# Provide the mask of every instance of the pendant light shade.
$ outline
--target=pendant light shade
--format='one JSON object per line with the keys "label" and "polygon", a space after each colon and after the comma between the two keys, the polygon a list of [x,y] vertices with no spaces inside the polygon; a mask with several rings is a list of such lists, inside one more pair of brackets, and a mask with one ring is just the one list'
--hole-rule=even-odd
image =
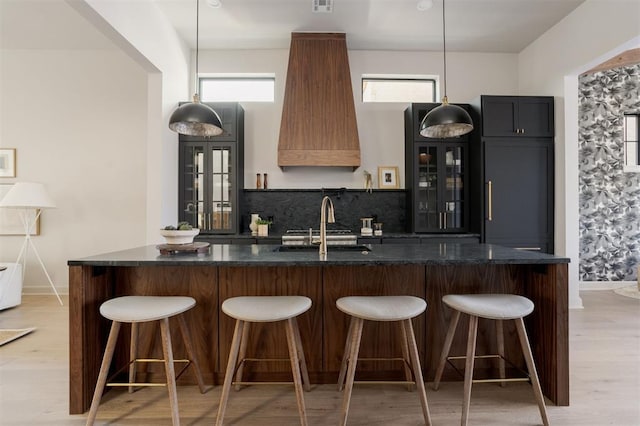
{"label": "pendant light shade", "polygon": [[444,70],[443,77],[444,95],[442,99],[442,104],[428,112],[421,123],[420,130],[420,135],[431,138],[450,138],[460,136],[468,133],[473,130],[473,122],[468,112],[459,106],[455,105],[449,104],[447,96],[446,75],[446,48],[445,15],[445,0],[443,0],[442,10],[443,30],[443,56]]}
{"label": "pendant light shade", "polygon": [[194,102],[190,103],[186,103],[178,107],[171,116],[169,124],[170,129],[180,134],[194,136],[216,136],[223,133],[221,121],[218,115],[213,109],[206,105],[199,102],[198,95],[194,95]]}
{"label": "pendant light shade", "polygon": [[460,136],[468,133],[473,130],[473,125],[472,120],[468,112],[459,106],[449,104],[444,98],[442,104],[430,111],[423,120],[420,127],[420,134],[425,137],[434,138],[450,138]]}
{"label": "pendant light shade", "polygon": [[[221,121],[218,115],[213,109],[206,105],[200,103],[199,97],[197,90],[193,97],[193,102],[183,104],[176,109],[171,116],[169,122],[169,128],[174,131],[180,134],[192,136],[216,136],[223,133]],[[196,91],[198,86],[199,50],[199,0],[196,0],[196,62],[195,83]]]}

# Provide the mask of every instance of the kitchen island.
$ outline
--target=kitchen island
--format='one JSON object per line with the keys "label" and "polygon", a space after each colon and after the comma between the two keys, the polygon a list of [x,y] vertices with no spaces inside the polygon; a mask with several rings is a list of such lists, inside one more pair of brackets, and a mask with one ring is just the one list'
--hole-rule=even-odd
{"label": "kitchen island", "polygon": [[[511,293],[524,295],[535,302],[535,310],[525,321],[543,392],[556,405],[569,405],[567,258],[516,250],[494,245],[452,243],[369,245],[370,250],[340,250],[330,246],[327,261],[320,261],[317,251],[296,250],[280,252],[277,245],[212,245],[206,254],[161,255],[154,245],[69,261],[70,317],[70,414],[83,413],[89,408],[110,323],[99,315],[99,306],[104,300],[123,295],[190,295],[198,303],[186,316],[206,382],[217,385],[222,382],[235,322],[221,312],[220,305],[226,298],[244,295],[305,295],[313,301],[312,308],[298,319],[311,382],[336,383],[349,319],[334,306],[338,298],[349,295],[414,295],[425,299],[428,304],[427,313],[416,318],[414,324],[425,380],[432,381],[451,313],[441,302],[442,295],[453,293]],[[386,322],[365,325],[360,357],[387,357],[402,354],[397,330]],[[247,349],[256,358],[287,358],[284,330],[271,324],[254,324]],[[402,378],[402,366],[392,361],[365,361],[359,363],[357,380]],[[287,362],[251,364],[245,368],[246,377],[253,380],[289,380],[290,368]],[[480,321],[477,354],[495,353],[495,330],[492,323]],[[505,354],[519,368],[524,364],[513,326],[505,323]],[[140,328],[140,348],[149,352],[159,350],[155,342],[158,331],[151,327]],[[466,332],[462,330],[456,334],[451,354],[464,354]],[[495,375],[498,366],[478,362],[475,377]],[[113,364],[126,365],[127,339],[122,338]],[[185,355],[179,339],[174,340],[176,359]],[[188,370],[178,383],[195,383],[195,379]],[[449,368],[443,380],[463,380]],[[162,369],[150,368],[145,374],[162,377]],[[466,329],[466,322],[462,320],[458,327]]]}

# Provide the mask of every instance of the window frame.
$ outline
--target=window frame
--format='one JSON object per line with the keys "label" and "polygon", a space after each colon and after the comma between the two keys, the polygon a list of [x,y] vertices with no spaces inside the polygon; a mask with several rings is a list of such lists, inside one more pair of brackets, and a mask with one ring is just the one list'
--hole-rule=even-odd
{"label": "window frame", "polygon": [[[235,74],[214,74],[198,75],[198,93],[200,96],[202,102],[216,102],[220,103],[229,102],[247,103],[251,102],[262,103],[274,103],[276,98],[276,79],[275,74],[256,74],[239,73]],[[202,85],[211,80],[220,81],[240,81],[244,80],[249,81],[268,81],[272,83],[272,98],[269,100],[257,100],[253,99],[249,100],[243,99],[208,99],[203,96],[204,91]]]}
{"label": "window frame", "polygon": [[[623,118],[623,133],[622,137],[623,141],[623,171],[625,172],[640,173],[640,112],[635,112],[631,113],[624,113]],[[635,136],[635,140],[627,139],[627,122],[629,116],[635,118],[635,125],[636,129]],[[636,153],[633,162],[629,161],[628,154],[628,144],[635,143],[636,145]]]}
{"label": "window frame", "polygon": [[[361,103],[366,104],[403,103],[429,103],[436,102],[439,97],[439,76],[435,75],[417,75],[395,74],[362,74],[360,79]],[[394,101],[380,100],[365,100],[365,82],[375,82],[378,81],[403,82],[415,81],[430,82],[433,88],[431,100],[420,100],[410,99]]]}

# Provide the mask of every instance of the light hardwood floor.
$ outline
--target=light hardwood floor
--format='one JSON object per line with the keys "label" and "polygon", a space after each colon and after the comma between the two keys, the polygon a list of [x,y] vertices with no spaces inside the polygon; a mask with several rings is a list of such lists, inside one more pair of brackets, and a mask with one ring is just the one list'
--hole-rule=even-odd
{"label": "light hardwood floor", "polygon": [[[585,309],[570,311],[570,332],[571,406],[565,407],[547,406],[551,425],[603,425],[640,426],[640,300],[620,296],[610,291],[582,292]],[[0,312],[0,328],[38,327],[35,332],[0,348],[0,425],[83,425],[86,415],[68,415],[68,312],[66,307],[60,307],[53,296],[24,296],[22,306]],[[420,404],[416,393],[399,386],[355,385],[349,417],[349,425],[423,425]],[[530,385],[519,383],[500,387],[494,384],[478,384],[473,389],[470,413],[470,425],[533,425],[541,423]],[[252,386],[230,395],[225,424],[258,426],[299,424],[293,388],[288,386]],[[121,391],[110,391],[103,399],[96,424],[121,425],[169,425],[171,421],[166,390],[161,388],[146,388],[132,394]],[[202,396],[195,385],[178,389],[182,425],[214,425],[220,391],[217,385]],[[459,425],[463,383],[443,383],[437,392],[426,386],[433,425]],[[333,385],[315,385],[306,397],[309,425],[334,425],[338,423],[342,396]]]}

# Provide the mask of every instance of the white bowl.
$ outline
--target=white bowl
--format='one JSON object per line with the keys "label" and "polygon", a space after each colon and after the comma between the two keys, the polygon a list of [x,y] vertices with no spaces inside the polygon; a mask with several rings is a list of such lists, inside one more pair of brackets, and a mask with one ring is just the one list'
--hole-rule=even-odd
{"label": "white bowl", "polygon": [[177,245],[182,244],[188,244],[192,243],[194,238],[199,232],[199,228],[195,228],[190,230],[169,230],[161,229],[160,231],[161,235],[165,238],[167,244]]}

